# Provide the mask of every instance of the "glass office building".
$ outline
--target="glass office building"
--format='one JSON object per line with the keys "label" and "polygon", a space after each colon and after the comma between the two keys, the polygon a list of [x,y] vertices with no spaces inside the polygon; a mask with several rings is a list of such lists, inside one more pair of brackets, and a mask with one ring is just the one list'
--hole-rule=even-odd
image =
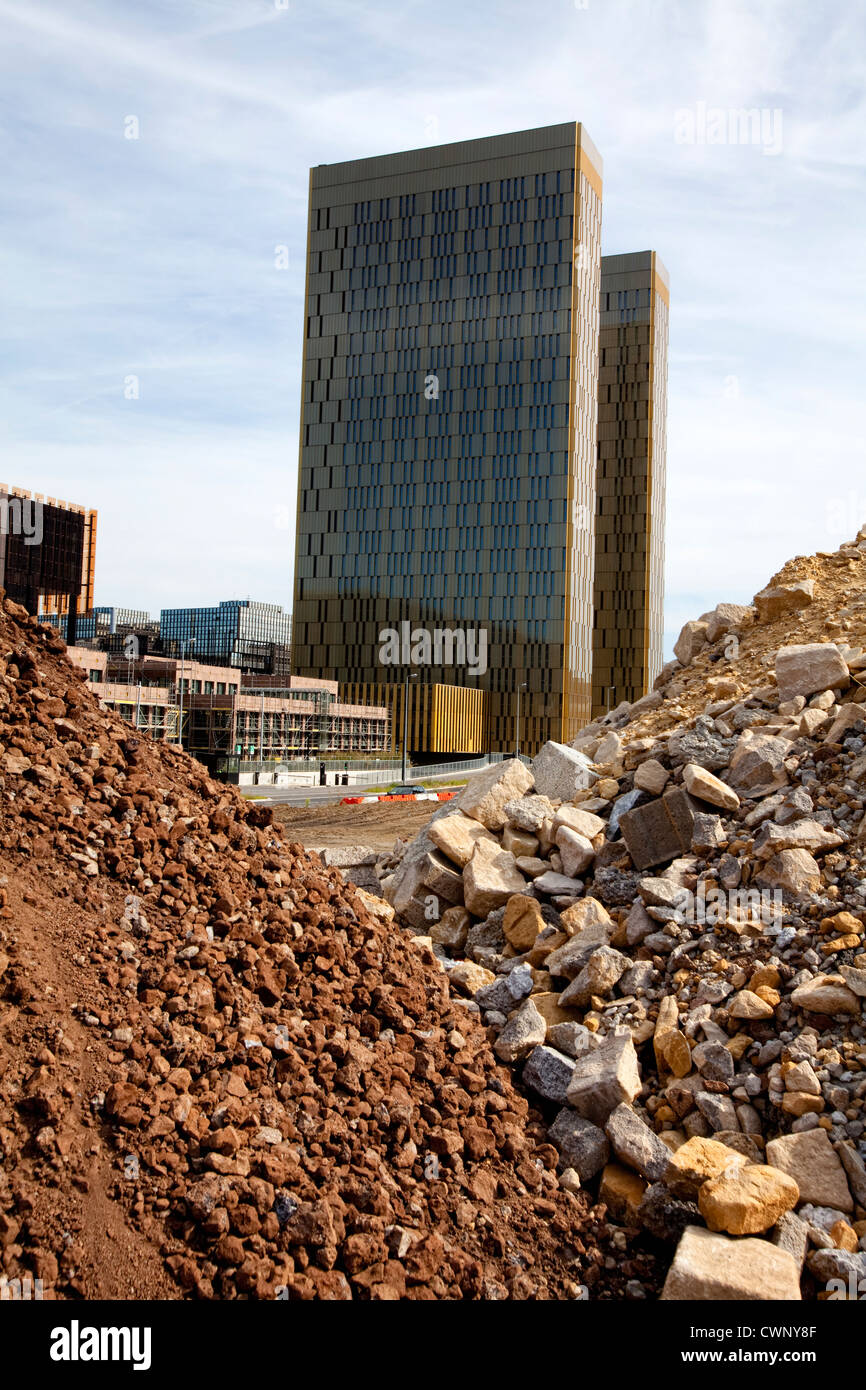
{"label": "glass office building", "polygon": [[[484,670],[435,655],[414,665],[411,751],[476,751],[479,713],[483,715],[485,748],[514,747],[517,690],[523,686],[521,748],[530,754],[548,739],[572,739],[591,714],[602,162],[581,124],[568,124],[316,168],[311,170],[292,668],[303,676],[335,675],[357,695],[364,686],[402,685],[408,658],[383,662],[383,633],[457,631],[484,648]],[[471,691],[471,699],[423,700],[423,685]],[[418,711],[440,709],[436,734]]]}
{"label": "glass office building", "polygon": [[223,601],[214,607],[163,609],[160,615],[160,637],[166,654],[193,655],[196,660],[235,667],[245,670],[269,672],[272,668],[275,652],[285,652],[287,665],[291,644],[292,616],[277,605],[240,600]]}

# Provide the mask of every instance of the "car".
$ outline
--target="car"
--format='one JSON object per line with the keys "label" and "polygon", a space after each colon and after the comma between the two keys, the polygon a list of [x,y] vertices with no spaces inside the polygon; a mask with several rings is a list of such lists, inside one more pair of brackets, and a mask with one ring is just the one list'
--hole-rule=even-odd
{"label": "car", "polygon": [[406,783],[394,786],[388,794],[391,795],[426,795],[428,790],[423,784],[414,784]]}

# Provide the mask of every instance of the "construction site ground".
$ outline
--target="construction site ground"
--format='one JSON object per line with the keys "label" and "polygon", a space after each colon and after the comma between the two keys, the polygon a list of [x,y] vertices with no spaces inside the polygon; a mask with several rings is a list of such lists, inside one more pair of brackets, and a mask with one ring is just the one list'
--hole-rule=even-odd
{"label": "construction site ground", "polygon": [[410,802],[401,801],[343,805],[339,804],[304,807],[278,805],[273,807],[274,820],[287,827],[293,839],[310,848],[339,848],[350,845],[363,844],[377,851],[391,850],[396,838],[411,839],[421,831],[441,803],[433,801]]}

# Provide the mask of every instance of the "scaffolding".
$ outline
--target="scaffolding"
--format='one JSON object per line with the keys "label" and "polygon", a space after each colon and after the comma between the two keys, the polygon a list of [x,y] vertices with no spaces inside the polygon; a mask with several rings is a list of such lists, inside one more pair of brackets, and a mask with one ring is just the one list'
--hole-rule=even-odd
{"label": "scaffolding", "polygon": [[167,687],[110,683],[102,685],[100,692],[101,703],[107,708],[113,709],[126,722],[138,731],[146,732],[155,739],[177,742],[179,730],[179,709],[171,689]]}

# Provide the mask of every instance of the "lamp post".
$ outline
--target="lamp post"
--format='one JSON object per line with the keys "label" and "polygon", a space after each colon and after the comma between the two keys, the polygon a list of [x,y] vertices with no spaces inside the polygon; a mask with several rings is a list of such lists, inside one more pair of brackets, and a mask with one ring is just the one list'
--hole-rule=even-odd
{"label": "lamp post", "polygon": [[410,680],[415,680],[419,677],[417,672],[411,672],[407,669],[404,681],[403,704],[403,729],[401,775],[401,782],[405,784],[407,777],[407,755],[409,720],[409,696]]}
{"label": "lamp post", "polygon": [[515,758],[519,759],[520,755],[520,729],[521,707],[521,692],[528,690],[528,682],[521,682],[517,687],[516,737]]}

